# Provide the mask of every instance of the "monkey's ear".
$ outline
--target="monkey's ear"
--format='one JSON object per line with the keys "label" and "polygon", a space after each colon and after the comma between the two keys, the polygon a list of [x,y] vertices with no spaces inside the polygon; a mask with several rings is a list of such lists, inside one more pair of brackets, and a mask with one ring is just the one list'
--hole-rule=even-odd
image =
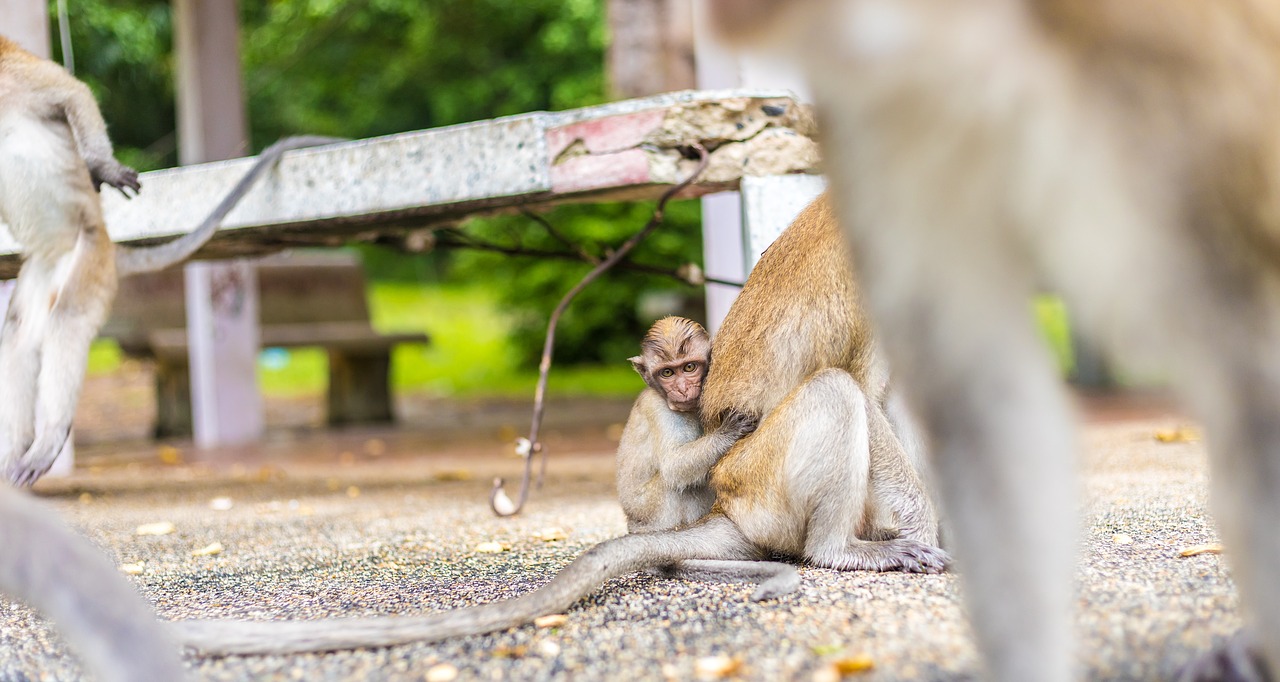
{"label": "monkey's ear", "polygon": [[628,359],[635,371],[643,377],[645,377],[646,369],[643,358],[642,356],[635,356]]}

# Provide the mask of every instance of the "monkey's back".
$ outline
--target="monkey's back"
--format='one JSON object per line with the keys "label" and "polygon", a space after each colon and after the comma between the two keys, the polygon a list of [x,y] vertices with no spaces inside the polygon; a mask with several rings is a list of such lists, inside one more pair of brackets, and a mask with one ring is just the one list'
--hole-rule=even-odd
{"label": "monkey's back", "polygon": [[867,386],[874,356],[872,337],[851,274],[848,248],[837,228],[832,208],[825,194],[812,202],[763,254],[731,308],[713,342],[712,361],[702,395],[702,418],[708,431],[718,425],[726,411],[731,409],[756,416],[768,413],[797,385],[816,371],[830,367],[845,369],[867,390],[874,391],[877,386]]}

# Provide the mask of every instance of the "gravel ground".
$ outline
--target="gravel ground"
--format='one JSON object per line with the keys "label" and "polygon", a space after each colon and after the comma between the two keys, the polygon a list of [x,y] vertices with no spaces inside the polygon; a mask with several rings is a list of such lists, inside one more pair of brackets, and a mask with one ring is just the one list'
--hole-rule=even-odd
{"label": "gravel ground", "polygon": [[[471,428],[470,439],[419,428],[277,434],[263,447],[218,453],[217,463],[200,462],[184,447],[116,443],[81,447],[82,469],[72,478],[42,481],[36,490],[59,514],[121,564],[143,563],[143,573],[130,577],[164,618],[294,618],[428,612],[511,597],[540,585],[587,546],[625,532],[624,518],[613,497],[611,420],[626,405],[600,404],[596,425],[555,433],[547,483],[517,519],[497,520],[486,507],[487,492],[493,475],[514,476],[518,467],[493,424]],[[750,603],[748,586],[693,583],[635,575],[611,581],[568,613],[568,622],[556,628],[527,627],[445,643],[336,654],[277,657],[188,658],[191,676],[203,680],[447,680],[452,669],[460,680],[696,680],[702,658],[720,657],[734,678],[754,680],[828,680],[835,661],[868,656],[874,667],[853,679],[967,679],[977,672],[976,656],[959,606],[956,576],[848,573],[802,567],[802,589],[775,602]],[[1112,410],[1113,420],[1094,420],[1084,431],[1084,530],[1079,572],[1081,654],[1091,680],[1163,679],[1195,653],[1238,628],[1237,601],[1220,555],[1179,558],[1179,549],[1215,541],[1205,509],[1206,486],[1203,448],[1196,442],[1157,443],[1154,433],[1181,424],[1175,417],[1137,418]],[[0,600],[0,682],[81,679],[77,663],[47,625],[25,607]],[[171,521],[175,533],[139,537],[137,525]],[[548,528],[562,528],[567,538],[546,543],[535,536]],[[500,554],[480,553],[476,546],[492,540],[510,545]],[[191,552],[217,542],[225,549],[210,557]],[[231,509],[212,509],[215,498],[229,498]]]}

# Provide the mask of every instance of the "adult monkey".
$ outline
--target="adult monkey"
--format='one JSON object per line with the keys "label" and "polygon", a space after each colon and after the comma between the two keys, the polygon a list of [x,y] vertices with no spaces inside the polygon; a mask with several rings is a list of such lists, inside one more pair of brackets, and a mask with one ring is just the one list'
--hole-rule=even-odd
{"label": "adult monkey", "polygon": [[711,17],[723,33],[743,39],[770,33],[805,63],[823,120],[825,153],[845,229],[853,240],[869,300],[896,373],[929,434],[978,644],[996,681],[1067,680],[1075,676],[1070,622],[1075,529],[1074,441],[1067,400],[1029,317],[1027,300],[1038,275],[1068,297],[1086,329],[1101,335],[1111,351],[1150,362],[1153,356],[1174,371],[1175,384],[1206,427],[1211,457],[1211,499],[1258,646],[1251,657],[1239,639],[1225,653],[1187,669],[1187,678],[1267,679],[1280,662],[1280,465],[1280,215],[1280,4],[1258,0],[712,0]]}
{"label": "adult monkey", "polygon": [[[801,557],[817,565],[845,570],[896,570],[931,573],[943,571],[950,558],[936,546],[937,522],[929,499],[880,408],[881,375],[848,271],[846,250],[824,199],[810,205],[762,257],[722,326],[702,397],[704,414],[765,413],[757,430],[731,447],[711,472],[711,486],[717,496],[713,511],[692,526],[666,531],[636,533],[599,543],[563,569],[550,583],[518,599],[417,617],[390,617],[288,622],[191,621],[175,624],[180,642],[208,654],[272,654],[380,646],[490,632],[529,623],[538,616],[563,611],[613,577],[688,560],[754,560],[775,552]],[[720,349],[764,364],[736,367],[719,355]]]}
{"label": "adult monkey", "polygon": [[222,221],[265,171],[286,151],[338,141],[327,137],[291,137],[270,146],[198,228],[172,242],[149,248],[116,247],[107,233],[97,192],[103,183],[118,188],[126,197],[140,188],[135,171],[116,162],[101,114],[87,87],[53,62],[36,57],[0,35],[0,217],[23,249],[24,260],[0,335],[0,387],[5,393],[0,409],[0,476],[18,486],[29,486],[47,471],[68,438],[82,383],[89,346],[109,312],[120,276],[162,269],[187,258],[209,239]]}

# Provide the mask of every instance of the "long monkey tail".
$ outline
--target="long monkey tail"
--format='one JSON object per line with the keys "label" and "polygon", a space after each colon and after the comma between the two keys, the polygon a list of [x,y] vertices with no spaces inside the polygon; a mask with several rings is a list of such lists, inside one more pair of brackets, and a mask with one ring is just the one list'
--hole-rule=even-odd
{"label": "long monkey tail", "polygon": [[412,642],[433,642],[453,637],[494,632],[529,623],[538,617],[563,612],[611,578],[688,559],[709,559],[746,556],[752,546],[727,517],[712,516],[687,529],[627,535],[598,544],[579,556],[546,585],[516,599],[417,617],[383,617],[305,621],[188,621],[175,623],[177,639],[187,647],[207,655],[300,653],[371,647],[383,647]]}
{"label": "long monkey tail", "polygon": [[80,656],[95,679],[105,682],[172,682],[187,678],[176,648],[164,645],[173,639],[146,602],[98,549],[57,522],[55,513],[19,491],[0,484],[0,581],[0,591],[26,602],[54,621],[60,633]]}
{"label": "long monkey tail", "polygon": [[121,247],[117,249],[116,264],[118,276],[157,271],[187,259],[206,243],[229,213],[250,190],[264,171],[276,163],[286,151],[346,141],[341,138],[321,136],[293,136],[281,139],[261,152],[254,164],[196,229],[172,241],[152,247]]}

